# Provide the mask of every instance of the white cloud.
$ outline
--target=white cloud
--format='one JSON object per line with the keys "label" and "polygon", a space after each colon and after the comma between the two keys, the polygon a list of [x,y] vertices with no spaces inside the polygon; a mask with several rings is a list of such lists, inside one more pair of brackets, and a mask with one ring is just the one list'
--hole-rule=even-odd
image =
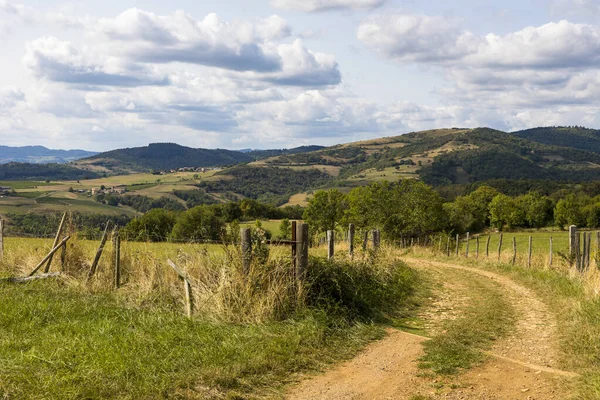
{"label": "white cloud", "polygon": [[311,12],[321,12],[335,10],[371,10],[380,7],[388,1],[386,0],[271,0],[271,6],[278,8],[298,11]]}
{"label": "white cloud", "polygon": [[478,40],[473,34],[460,30],[460,21],[443,17],[415,15],[396,14],[370,18],[362,22],[358,28],[357,37],[370,48],[385,57],[402,62],[409,62],[438,63],[460,59],[477,50]]}

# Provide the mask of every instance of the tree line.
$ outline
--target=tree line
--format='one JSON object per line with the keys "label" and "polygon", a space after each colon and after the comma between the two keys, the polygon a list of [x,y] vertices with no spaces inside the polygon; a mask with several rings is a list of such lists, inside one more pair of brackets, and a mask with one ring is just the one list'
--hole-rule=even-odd
{"label": "tree line", "polygon": [[452,201],[446,201],[431,187],[421,181],[413,180],[403,180],[395,183],[383,182],[374,183],[368,186],[355,188],[346,194],[336,189],[316,192],[309,202],[303,216],[315,233],[338,229],[344,231],[350,222],[360,229],[380,229],[387,238],[397,241],[403,237],[417,237],[439,232],[451,232],[455,233],[478,232],[491,228],[500,230],[522,228],[538,228],[553,226],[563,229],[572,224],[582,227],[595,228],[600,227],[600,195],[593,197],[584,193],[562,191],[548,197],[534,190],[518,196],[506,195],[491,187],[481,186],[467,195],[459,196]]}

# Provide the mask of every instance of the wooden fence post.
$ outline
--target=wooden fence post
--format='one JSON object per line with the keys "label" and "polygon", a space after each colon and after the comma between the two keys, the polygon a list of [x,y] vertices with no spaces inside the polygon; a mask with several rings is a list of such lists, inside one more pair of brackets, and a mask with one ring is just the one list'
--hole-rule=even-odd
{"label": "wooden fence post", "polygon": [[450,255],[450,236],[447,237],[447,241],[446,254],[448,258]]}
{"label": "wooden fence post", "polygon": [[576,233],[573,242],[572,241],[573,247],[575,260],[575,264],[577,271],[581,272],[581,234],[577,232]]}
{"label": "wooden fence post", "polygon": [[187,274],[180,269],[177,265],[170,260],[167,260],[167,262],[175,271],[182,280],[183,280],[186,303],[186,314],[188,318],[192,318],[193,312],[193,303],[191,283]]}
{"label": "wooden fence post", "polygon": [[490,257],[489,256],[489,247],[491,239],[491,235],[488,235],[486,243],[486,258]]}
{"label": "wooden fence post", "polygon": [[550,236],[549,241],[549,267],[552,267],[553,261],[553,240],[552,236]]}
{"label": "wooden fence post", "polygon": [[4,243],[3,239],[4,229],[4,221],[1,217],[0,220],[0,260],[2,260],[4,256]]}
{"label": "wooden fence post", "polygon": [[456,256],[459,256],[459,234],[457,234],[456,237],[456,246],[455,253],[456,251]]}
{"label": "wooden fence post", "polygon": [[441,253],[442,243],[442,236],[439,237],[438,249],[438,253]]}
{"label": "wooden fence post", "polygon": [[531,267],[532,249],[532,236],[529,236],[529,240],[528,255],[528,260],[527,267],[529,268]]}
{"label": "wooden fence post", "polygon": [[240,228],[240,235],[242,255],[242,271],[246,277],[250,273],[250,269],[252,257],[251,229],[252,228]]}
{"label": "wooden fence post", "polygon": [[33,276],[47,261],[50,257],[64,245],[70,238],[70,236],[67,236],[56,246],[49,252],[46,256],[34,269],[28,276],[29,277]]}
{"label": "wooden fence post", "polygon": [[[53,248],[59,243],[61,234],[62,234],[64,224],[67,216],[67,212],[66,211],[63,215],[56,233],[52,248]],[[45,267],[44,268],[44,273],[48,273],[50,269],[52,263],[53,257],[50,257]]]}
{"label": "wooden fence post", "polygon": [[498,252],[498,261],[500,261],[501,255],[502,245],[503,239],[503,235],[501,232],[499,237]]}
{"label": "wooden fence post", "polygon": [[101,240],[100,245],[97,251],[94,259],[90,268],[88,275],[88,280],[93,277],[95,273],[100,259],[104,249],[108,234],[108,229],[110,225],[110,221],[109,220],[106,224]]}
{"label": "wooden fence post", "polygon": [[469,248],[470,236],[470,232],[467,232],[466,237],[466,244],[465,257],[468,258],[469,254]]}
{"label": "wooden fence post", "polygon": [[350,257],[353,257],[354,253],[354,245],[355,227],[353,223],[349,224],[348,233],[348,237],[349,253]]}
{"label": "wooden fence post", "polygon": [[380,246],[380,230],[377,229],[372,231],[373,250],[376,251],[378,251]]}
{"label": "wooden fence post", "polygon": [[570,226],[569,227],[569,254],[571,262],[573,262],[575,257],[578,252],[575,251],[576,244],[578,244],[577,235],[577,226],[573,225],[572,225]]}
{"label": "wooden fence post", "polygon": [[61,271],[65,271],[66,262],[66,258],[67,244],[65,243],[64,242],[61,248]]}
{"label": "wooden fence post", "polygon": [[121,260],[120,253],[121,255],[120,247],[121,243],[120,238],[119,231],[115,231],[113,238],[114,258],[114,279],[115,289],[120,289],[121,271]]}
{"label": "wooden fence post", "polygon": [[478,259],[479,255],[479,236],[476,236],[476,259]]}
{"label": "wooden fence post", "polygon": [[363,248],[363,252],[366,252],[368,245],[369,231],[365,231],[364,236],[362,248]]}
{"label": "wooden fence post", "polygon": [[296,257],[297,261],[296,268],[296,279],[303,282],[308,264],[309,236],[309,225],[305,223],[297,223],[296,242]]}
{"label": "wooden fence post", "polygon": [[596,233],[596,250],[595,259],[597,269],[599,267],[600,257],[600,231],[599,231],[597,232]]}
{"label": "wooden fence post", "polygon": [[296,245],[297,235],[297,221],[292,221],[291,226],[291,242],[292,240],[291,248],[292,266],[292,270],[291,274],[295,277],[295,274],[297,263]]}
{"label": "wooden fence post", "polygon": [[514,267],[516,260],[517,250],[516,237],[513,236],[513,253],[512,264]]}
{"label": "wooden fence post", "polygon": [[334,256],[335,250],[335,240],[334,231],[332,230],[328,230],[327,233],[327,242],[328,252],[327,254],[328,260],[332,260]]}
{"label": "wooden fence post", "polygon": [[588,234],[587,232],[587,239],[586,254],[586,258],[585,263],[586,265],[585,269],[587,270],[590,268],[591,254],[592,236],[590,231]]}

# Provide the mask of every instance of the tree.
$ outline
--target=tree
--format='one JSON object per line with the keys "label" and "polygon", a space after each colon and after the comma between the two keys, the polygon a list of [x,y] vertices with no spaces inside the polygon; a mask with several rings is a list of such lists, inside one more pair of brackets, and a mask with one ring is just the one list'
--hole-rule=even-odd
{"label": "tree", "polygon": [[532,228],[540,228],[547,225],[547,224],[552,218],[553,205],[551,200],[547,197],[542,195],[537,192],[531,192],[517,198],[517,200],[522,208],[528,226]]}
{"label": "tree", "polygon": [[308,200],[308,206],[305,211],[303,217],[310,225],[313,230],[317,232],[323,232],[329,230],[334,230],[336,225],[341,221],[347,208],[347,203],[346,196],[337,189],[332,189],[327,191],[317,191],[312,198]]}
{"label": "tree", "polygon": [[279,229],[279,237],[282,239],[290,239],[291,237],[291,224],[289,220],[290,219],[285,218],[280,222]]}
{"label": "tree", "polygon": [[490,203],[489,209],[490,211],[490,223],[501,231],[506,226],[512,228],[523,225],[525,221],[525,217],[523,211],[515,199],[503,194],[497,194]]}
{"label": "tree", "polygon": [[447,224],[447,215],[443,207],[443,199],[429,186],[420,181],[414,180],[403,180],[395,183],[383,182],[375,183],[367,187],[353,189],[348,196],[349,207],[346,216],[347,221],[354,223],[360,228],[380,228],[388,238],[397,239],[403,236],[420,236],[443,230]]}
{"label": "tree", "polygon": [[213,207],[205,205],[200,205],[180,214],[173,228],[171,236],[175,239],[188,241],[205,240],[220,240],[224,232],[225,223],[222,218],[217,215]]}
{"label": "tree", "polygon": [[558,201],[554,210],[554,215],[555,225],[564,230],[565,225],[571,225],[584,226],[586,221],[583,211],[583,208],[592,202],[589,197],[584,195],[576,196],[575,194],[571,193]]}
{"label": "tree", "polygon": [[162,209],[152,209],[142,216],[131,221],[123,228],[123,235],[127,240],[140,241],[147,241],[158,242],[165,241],[171,233],[176,221],[176,213]]}

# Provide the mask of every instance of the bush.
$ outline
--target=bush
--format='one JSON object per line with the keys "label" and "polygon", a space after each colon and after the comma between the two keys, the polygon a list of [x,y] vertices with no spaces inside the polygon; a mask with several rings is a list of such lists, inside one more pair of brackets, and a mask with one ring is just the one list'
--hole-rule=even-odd
{"label": "bush", "polygon": [[388,262],[378,260],[374,262],[370,261],[329,261],[319,258],[310,258],[305,289],[306,302],[309,307],[323,310],[328,314],[352,321],[368,322],[375,321],[383,321],[399,315],[413,291],[417,277],[414,271],[402,262],[396,260]]}

